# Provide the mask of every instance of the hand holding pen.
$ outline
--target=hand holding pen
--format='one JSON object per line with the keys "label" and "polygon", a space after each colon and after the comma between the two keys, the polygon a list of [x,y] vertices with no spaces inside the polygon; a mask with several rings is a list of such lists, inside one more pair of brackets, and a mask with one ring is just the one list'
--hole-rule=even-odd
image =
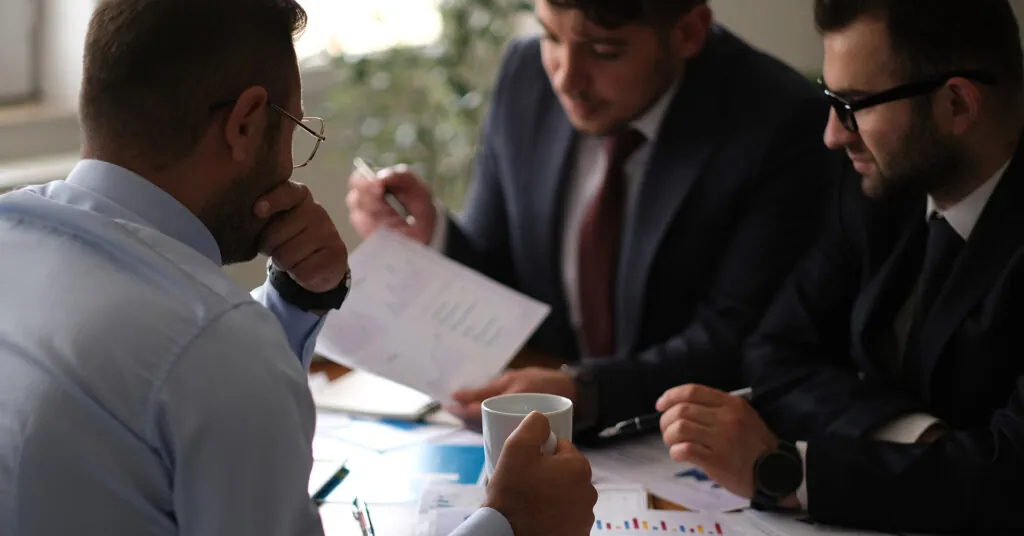
{"label": "hand holding pen", "polygon": [[379,170],[359,157],[353,161],[354,169],[349,180],[349,193],[345,199],[350,211],[350,221],[363,238],[367,238],[379,228],[384,227],[404,235],[424,245],[430,244],[433,240],[438,219],[438,212],[429,188],[418,176],[402,165]]}

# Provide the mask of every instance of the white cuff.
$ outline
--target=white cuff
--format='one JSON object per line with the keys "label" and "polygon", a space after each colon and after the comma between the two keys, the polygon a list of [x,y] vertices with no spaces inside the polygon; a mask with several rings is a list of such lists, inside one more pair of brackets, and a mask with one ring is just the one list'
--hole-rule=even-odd
{"label": "white cuff", "polygon": [[807,446],[807,442],[803,441],[796,442],[796,446],[800,454],[803,465],[803,480],[796,493],[798,501],[802,510],[806,511],[808,508],[807,473],[807,464],[806,460]]}
{"label": "white cuff", "polygon": [[448,222],[447,209],[438,199],[434,202],[436,213],[436,217],[435,226],[429,246],[436,251],[443,252],[446,244],[446,239]]}
{"label": "white cuff", "polygon": [[918,442],[924,433],[934,425],[942,423],[937,417],[922,413],[914,413],[896,419],[876,430],[873,435],[874,439],[897,443],[912,444]]}

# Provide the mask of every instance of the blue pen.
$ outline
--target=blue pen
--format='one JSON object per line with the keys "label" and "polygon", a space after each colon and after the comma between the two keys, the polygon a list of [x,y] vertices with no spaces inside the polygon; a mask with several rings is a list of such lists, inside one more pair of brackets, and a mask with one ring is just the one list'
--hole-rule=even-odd
{"label": "blue pen", "polygon": [[326,500],[327,497],[339,486],[349,473],[345,463],[343,463],[341,467],[313,494],[312,499],[316,504],[318,506],[322,505]]}

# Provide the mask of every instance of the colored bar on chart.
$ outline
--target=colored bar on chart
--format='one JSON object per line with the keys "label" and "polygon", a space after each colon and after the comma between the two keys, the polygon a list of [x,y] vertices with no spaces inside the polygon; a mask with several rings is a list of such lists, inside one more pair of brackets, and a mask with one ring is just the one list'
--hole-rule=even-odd
{"label": "colored bar on chart", "polygon": [[649,530],[650,527],[649,526],[647,521],[645,521],[642,523],[644,531],[645,530]]}
{"label": "colored bar on chart", "polygon": [[704,534],[704,530],[702,525],[698,525],[697,529],[699,534]]}
{"label": "colored bar on chart", "polygon": [[635,517],[633,520],[633,528],[635,529],[639,529],[639,523],[637,519]]}
{"label": "colored bar on chart", "polygon": [[721,527],[719,523],[716,523],[715,526],[717,534],[722,535],[723,535],[723,533]]}
{"label": "colored bar on chart", "polygon": [[601,530],[603,528],[602,525],[602,523],[599,519],[596,523],[597,529]]}
{"label": "colored bar on chart", "polygon": [[661,527],[663,531],[668,531],[667,526],[665,521],[662,521],[661,523]]}
{"label": "colored bar on chart", "polygon": [[679,526],[680,532],[686,533],[686,530],[685,526],[681,525]]}

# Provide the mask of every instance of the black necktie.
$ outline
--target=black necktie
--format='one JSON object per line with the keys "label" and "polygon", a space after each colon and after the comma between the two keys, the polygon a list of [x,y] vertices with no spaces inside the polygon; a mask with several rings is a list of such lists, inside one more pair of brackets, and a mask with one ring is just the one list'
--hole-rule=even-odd
{"label": "black necktie", "polygon": [[[916,302],[913,306],[912,320],[903,356],[903,373],[907,379],[922,380],[925,373],[921,345],[923,334],[922,330],[937,299],[948,278],[957,258],[965,243],[964,239],[950,226],[947,220],[937,213],[929,215],[927,241],[918,282],[918,290]],[[919,387],[927,390],[926,382]],[[927,392],[921,392],[921,396],[926,396]]]}
{"label": "black necktie", "polygon": [[917,303],[914,310],[914,324],[918,325],[924,322],[934,305],[935,301],[946,281],[957,257],[965,243],[962,237],[949,225],[948,221],[937,213],[933,213],[929,218],[927,243],[919,283],[919,291]]}

